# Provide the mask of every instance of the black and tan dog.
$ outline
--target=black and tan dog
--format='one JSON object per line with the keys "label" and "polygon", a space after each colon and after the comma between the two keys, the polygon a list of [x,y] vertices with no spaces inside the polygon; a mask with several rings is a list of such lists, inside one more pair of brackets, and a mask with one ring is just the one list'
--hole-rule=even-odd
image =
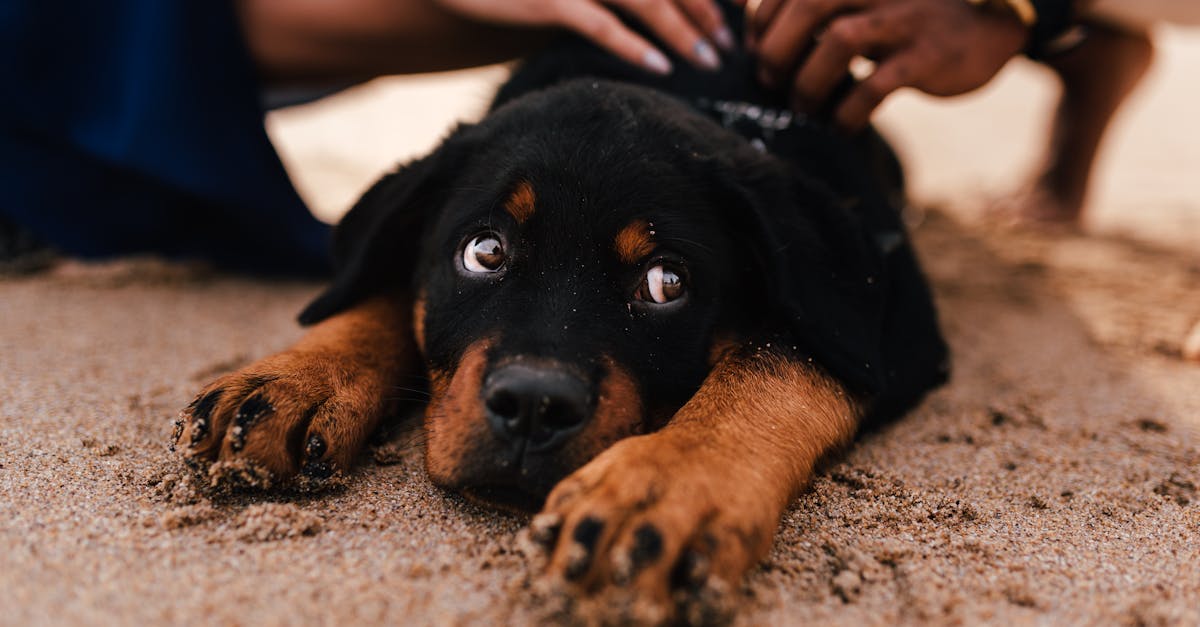
{"label": "black and tan dog", "polygon": [[502,89],[484,121],[456,129],[434,153],[387,176],[366,193],[338,228],[335,252],[340,269],[332,286],[301,315],[314,328],[296,346],[213,382],[185,412],[177,439],[194,461],[246,461],[282,480],[348,470],[379,422],[394,413],[397,388],[427,373],[431,399],[425,412],[426,464],[431,481],[481,500],[544,512],[535,520],[553,544],[550,570],[590,592],[621,585],[650,601],[668,600],[674,587],[716,580],[735,582],[768,551],[782,511],[808,481],[816,463],[874,419],[898,414],[946,377],[946,354],[930,297],[898,218],[898,168],[877,135],[849,139],[781,109],[783,98],[755,87],[748,58],[729,58],[719,75],[680,70],[666,80],[640,74],[576,40],[526,62]]}

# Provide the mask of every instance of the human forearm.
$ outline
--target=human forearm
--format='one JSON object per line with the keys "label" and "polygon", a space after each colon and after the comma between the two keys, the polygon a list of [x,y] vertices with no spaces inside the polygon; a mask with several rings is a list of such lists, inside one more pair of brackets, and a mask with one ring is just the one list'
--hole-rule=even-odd
{"label": "human forearm", "polygon": [[508,60],[532,51],[551,38],[550,30],[488,25],[462,18],[439,7],[433,0],[278,0],[237,0],[236,5],[250,51],[264,80],[273,83],[317,84],[354,82],[386,74],[430,72],[463,68]]}

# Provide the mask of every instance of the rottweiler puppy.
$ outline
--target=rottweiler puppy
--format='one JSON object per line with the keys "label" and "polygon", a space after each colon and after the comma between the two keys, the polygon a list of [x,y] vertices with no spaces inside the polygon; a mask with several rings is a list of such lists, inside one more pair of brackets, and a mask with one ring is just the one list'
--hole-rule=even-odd
{"label": "rottweiler puppy", "polygon": [[782,513],[824,456],[851,441],[860,427],[903,411],[947,377],[947,354],[929,293],[899,218],[902,195],[897,162],[876,134],[844,138],[819,121],[789,113],[783,95],[761,91],[745,54],[733,55],[715,75],[681,68],[668,79],[643,74],[572,38],[527,61],[501,89],[483,121],[459,127],[431,154],[387,175],[367,192],[339,225],[335,238],[336,278],[300,317],[313,328],[295,347],[212,382],[183,413],[176,439],[194,462],[244,461],[275,481],[347,471],[380,421],[396,413],[399,390],[427,377],[429,400],[424,416],[427,472],[433,483],[506,508],[538,510],[534,532],[551,546],[550,570],[589,594],[618,585],[653,603],[667,603],[676,587],[737,581],[767,553]]}

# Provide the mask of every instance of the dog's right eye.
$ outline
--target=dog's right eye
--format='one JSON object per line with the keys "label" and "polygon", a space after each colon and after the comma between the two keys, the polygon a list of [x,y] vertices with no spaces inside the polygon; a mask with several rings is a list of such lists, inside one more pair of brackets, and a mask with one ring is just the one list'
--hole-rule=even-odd
{"label": "dog's right eye", "polygon": [[490,233],[476,236],[469,241],[463,249],[462,258],[463,269],[471,273],[492,273],[499,272],[504,265],[506,257],[503,245],[498,236]]}
{"label": "dog's right eye", "polygon": [[680,274],[670,267],[662,264],[657,264],[648,269],[634,295],[634,299],[647,303],[659,305],[667,304],[678,300],[684,296],[686,291],[683,278]]}

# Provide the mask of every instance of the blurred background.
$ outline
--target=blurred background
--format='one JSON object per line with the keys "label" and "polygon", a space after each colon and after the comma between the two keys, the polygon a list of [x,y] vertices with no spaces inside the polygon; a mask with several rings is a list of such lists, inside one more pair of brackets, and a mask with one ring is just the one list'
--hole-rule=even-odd
{"label": "blurred background", "polygon": [[[507,67],[495,66],[461,72],[378,79],[313,103],[276,111],[268,116],[268,130],[300,194],[323,220],[335,222],[374,179],[395,165],[428,152],[455,123],[480,118],[496,86],[507,76]],[[875,118],[905,160],[913,200],[919,205],[935,206],[964,220],[978,220],[991,204],[1021,189],[1041,160],[1058,86],[1049,70],[1017,58],[986,89],[955,99],[933,99],[910,91],[893,96]],[[1084,228],[1093,233],[1125,236],[1188,251],[1200,251],[1200,121],[1196,113],[1200,88],[1200,30],[1160,26],[1155,33],[1157,56],[1149,75],[1118,116],[1106,138],[1093,180]]]}

